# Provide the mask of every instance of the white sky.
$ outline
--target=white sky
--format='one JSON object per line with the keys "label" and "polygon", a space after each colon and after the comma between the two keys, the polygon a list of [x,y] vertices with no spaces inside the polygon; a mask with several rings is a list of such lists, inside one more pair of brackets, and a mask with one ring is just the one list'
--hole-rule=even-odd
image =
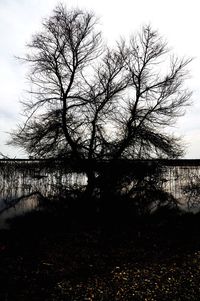
{"label": "white sky", "polygon": [[[187,82],[187,86],[193,91],[193,102],[192,106],[187,108],[185,116],[180,118],[173,130],[177,134],[183,136],[183,141],[187,145],[185,158],[200,158],[200,51],[200,33],[199,0],[170,0],[166,1],[156,0],[125,0],[121,1],[113,0],[62,0],[69,8],[76,7],[92,10],[100,19],[100,24],[104,37],[108,42],[118,40],[120,36],[126,37],[140,29],[142,25],[151,23],[153,29],[157,29],[162,36],[168,41],[168,44],[179,57],[193,57],[194,59],[190,66],[190,78]],[[9,137],[8,132],[21,120],[20,111],[21,107],[19,101],[24,95],[24,91],[27,87],[25,77],[26,71],[25,66],[20,64],[15,58],[15,56],[22,56],[25,52],[25,44],[30,41],[31,35],[37,31],[40,27],[42,18],[48,16],[59,1],[53,0],[0,0],[0,152],[12,157],[23,157],[23,152],[7,146],[6,143]]]}

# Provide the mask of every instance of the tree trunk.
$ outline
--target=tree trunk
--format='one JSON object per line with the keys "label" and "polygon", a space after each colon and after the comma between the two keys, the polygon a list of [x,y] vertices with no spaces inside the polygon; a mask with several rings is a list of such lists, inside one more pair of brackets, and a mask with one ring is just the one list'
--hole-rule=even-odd
{"label": "tree trunk", "polygon": [[95,171],[91,168],[89,168],[86,173],[87,177],[87,188],[86,186],[85,196],[88,201],[92,199],[93,196],[94,198],[94,193],[96,184]]}

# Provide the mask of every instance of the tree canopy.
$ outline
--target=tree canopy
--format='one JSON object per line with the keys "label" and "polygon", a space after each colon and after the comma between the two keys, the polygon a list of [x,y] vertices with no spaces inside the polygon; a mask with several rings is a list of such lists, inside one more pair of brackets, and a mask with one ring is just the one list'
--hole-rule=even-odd
{"label": "tree canopy", "polygon": [[97,25],[97,19],[93,13],[78,9],[67,10],[63,5],[58,5],[50,17],[44,20],[42,30],[34,35],[31,41],[27,46],[27,55],[21,59],[29,65],[30,96],[25,99],[23,103],[26,120],[12,133],[12,144],[23,147],[30,156],[43,158],[54,157],[71,157],[79,159],[108,160],[127,158],[171,158],[181,156],[183,151],[179,140],[170,134],[167,130],[184,112],[184,108],[189,104],[191,92],[183,86],[188,72],[187,67],[190,59],[181,59],[171,55],[166,43],[160,35],[148,25],[143,27],[141,31],[132,36],[129,41],[120,39],[113,48],[106,46]]}

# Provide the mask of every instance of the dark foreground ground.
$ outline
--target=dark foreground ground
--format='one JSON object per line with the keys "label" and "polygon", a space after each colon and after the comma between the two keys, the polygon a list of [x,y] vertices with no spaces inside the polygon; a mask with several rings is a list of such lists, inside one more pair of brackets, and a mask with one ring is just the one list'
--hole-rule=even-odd
{"label": "dark foreground ground", "polygon": [[200,300],[200,216],[187,215],[183,216],[161,216],[137,220],[130,225],[119,221],[111,222],[104,225],[96,223],[77,223],[63,217],[57,217],[37,212],[14,221],[11,231],[1,231],[0,236],[0,300],[21,300],[65,300],[80,301],[145,300]]}

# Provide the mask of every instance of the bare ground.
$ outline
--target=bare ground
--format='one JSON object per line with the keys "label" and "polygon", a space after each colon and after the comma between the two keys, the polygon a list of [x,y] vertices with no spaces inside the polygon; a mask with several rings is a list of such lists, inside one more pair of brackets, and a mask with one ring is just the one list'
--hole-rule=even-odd
{"label": "bare ground", "polygon": [[200,296],[200,216],[194,216],[176,217],[164,219],[139,220],[131,225],[120,223],[110,223],[105,226],[78,223],[62,218],[48,218],[30,214],[23,218],[16,220],[9,231],[1,231],[0,236],[0,300],[30,300],[68,300],[77,301],[89,300],[93,301],[132,300],[199,300]]}

